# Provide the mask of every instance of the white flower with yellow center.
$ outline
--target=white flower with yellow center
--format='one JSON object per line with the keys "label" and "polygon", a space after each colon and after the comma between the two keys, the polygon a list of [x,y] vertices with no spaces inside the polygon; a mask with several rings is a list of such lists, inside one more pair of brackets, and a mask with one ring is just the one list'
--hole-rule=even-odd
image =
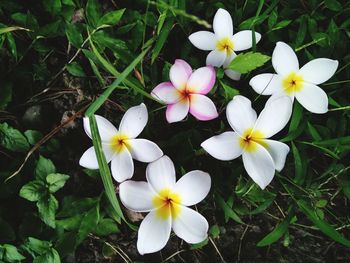
{"label": "white flower with yellow center", "polygon": [[283,169],[287,155],[289,151],[289,147],[285,144],[277,141],[271,140],[269,138],[282,130],[289,120],[292,110],[292,104],[290,98],[286,96],[281,97],[268,101],[258,118],[256,112],[251,106],[251,101],[245,97],[238,95],[228,104],[226,111],[227,119],[234,132],[225,132],[219,135],[211,137],[200,145],[212,156],[217,159],[226,161],[234,159],[242,155],[243,162],[245,169],[250,177],[263,189],[271,182],[275,173],[275,170],[280,171]]}
{"label": "white flower with yellow center", "polygon": [[320,58],[312,60],[299,69],[299,61],[294,51],[290,46],[283,42],[277,42],[276,46],[273,52],[272,59],[272,64],[277,74],[267,73],[258,75],[252,78],[249,83],[256,92],[262,95],[270,95],[278,97],[282,95],[288,95],[294,102],[294,97],[305,108],[311,112],[320,114],[328,112],[328,98],[326,93],[319,87],[317,85],[326,81],[334,75],[338,66],[338,61],[325,58]]}
{"label": "white flower with yellow center", "polygon": [[119,189],[120,199],[124,206],[133,211],[138,212],[149,212],[142,222],[138,231],[137,248],[140,254],[152,253],[161,250],[166,244],[170,237],[171,229],[175,232],[176,235],[184,240],[188,243],[199,243],[203,241],[207,238],[208,224],[207,220],[199,213],[187,207],[197,204],[207,196],[211,186],[211,179],[208,173],[198,170],[192,171],[184,175],[176,183],[175,169],[172,161],[166,155],[154,162],[149,164],[146,171],[147,182],[126,181],[121,184]]}
{"label": "white flower with yellow center", "polygon": [[[248,49],[252,47],[252,30],[243,30],[233,35],[233,25],[231,16],[225,9],[219,8],[215,15],[213,22],[213,28],[214,32],[204,31],[199,31],[192,34],[189,37],[190,42],[199,49],[207,51],[212,51],[207,55],[206,64],[218,67],[224,66],[225,74],[232,79],[239,80],[241,74],[227,68],[236,56],[235,51],[240,51]],[[260,33],[255,33],[256,44],[260,41],[261,37]]]}
{"label": "white flower with yellow center", "polygon": [[[117,181],[121,182],[131,178],[134,172],[134,168],[133,159],[146,163],[154,161],[161,157],[163,154],[162,150],[154,143],[145,139],[135,139],[142,131],[146,125],[148,120],[148,114],[146,106],[143,103],[138,106],[129,108],[125,113],[120,123],[119,130],[111,123],[106,119],[97,115],[95,116],[101,139],[103,151],[106,158],[107,162],[111,162],[111,169],[113,178]],[[80,160],[79,164],[84,167],[90,169],[99,169],[94,147],[91,147],[85,151]],[[92,138],[89,121],[90,120],[85,117],[83,122],[85,131],[88,136]]]}

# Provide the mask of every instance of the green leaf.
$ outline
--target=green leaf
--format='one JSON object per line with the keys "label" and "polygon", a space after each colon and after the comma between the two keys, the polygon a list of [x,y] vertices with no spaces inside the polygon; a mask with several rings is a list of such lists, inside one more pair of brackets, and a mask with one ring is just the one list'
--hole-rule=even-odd
{"label": "green leaf", "polygon": [[337,12],[343,9],[342,3],[341,5],[338,1],[334,0],[325,0],[324,2],[326,7],[331,10]]}
{"label": "green leaf", "polygon": [[21,30],[30,31],[29,29],[17,26],[10,26],[12,27],[8,27],[0,28],[0,35],[6,33],[14,31]]}
{"label": "green leaf", "polygon": [[66,26],[66,35],[68,40],[74,47],[79,48],[80,48],[83,42],[83,38],[81,33],[79,31],[76,25],[68,23]]}
{"label": "green leaf", "polygon": [[47,174],[48,175],[56,172],[56,169],[52,161],[42,156],[39,156],[39,159],[36,166],[35,173],[36,178],[41,180],[46,181]]}
{"label": "green leaf", "polygon": [[221,230],[220,232],[220,227],[217,225],[213,225],[209,230],[209,234],[214,238],[215,238],[219,237]]}
{"label": "green leaf", "polygon": [[333,239],[335,241],[347,247],[350,247],[350,240],[347,239],[336,231],[330,224],[323,220],[319,218],[320,217],[316,214],[315,210],[310,207],[305,200],[297,200],[297,203],[299,207],[302,211],[314,224],[317,227],[326,235]]}
{"label": "green leaf", "polygon": [[33,261],[33,263],[60,263],[61,261],[58,252],[53,248],[51,248],[48,252],[40,256],[35,258]]}
{"label": "green leaf", "polygon": [[270,60],[270,57],[257,52],[249,52],[245,53],[241,53],[236,57],[233,59],[228,68],[239,72],[243,74],[247,73],[259,67],[263,66],[266,62]]}
{"label": "green leaf", "polygon": [[6,123],[0,123],[0,145],[7,149],[11,151],[18,152],[25,152],[29,150],[29,145],[26,139],[22,133],[18,130],[13,128]]}
{"label": "green leaf", "polygon": [[238,213],[234,212],[232,208],[228,206],[224,200],[220,195],[216,195],[215,197],[216,201],[221,208],[222,208],[224,212],[228,219],[229,218],[230,218],[237,222],[237,223],[244,224],[243,222],[237,214]]}
{"label": "green leaf", "polygon": [[35,145],[40,139],[42,139],[43,136],[41,132],[34,130],[28,130],[24,132],[24,134],[28,141],[31,145]]}
{"label": "green leaf", "polygon": [[224,91],[224,96],[226,101],[228,101],[232,100],[233,97],[241,93],[237,90],[238,89],[233,88],[226,84],[222,81],[220,81],[220,83]]}
{"label": "green leaf", "polygon": [[102,218],[98,223],[95,229],[93,229],[93,233],[97,235],[98,236],[106,236],[120,232],[119,231],[119,229],[115,221],[109,218]]}
{"label": "green leaf", "polygon": [[98,22],[101,17],[100,6],[97,0],[88,0],[86,6],[85,13],[86,11],[86,17],[88,21],[89,25],[90,25],[95,28],[97,27]]}
{"label": "green leaf", "polygon": [[62,7],[61,0],[44,0],[43,2],[42,0],[45,10],[47,11],[53,15],[58,15],[60,12]]}
{"label": "green leaf", "polygon": [[9,263],[16,262],[26,259],[25,258],[22,254],[20,254],[15,246],[7,244],[4,244],[3,247],[5,251],[3,259],[6,261],[4,262],[11,262]]}
{"label": "green leaf", "polygon": [[291,20],[284,20],[280,22],[275,25],[271,30],[272,31],[278,30],[286,27],[293,21]]}
{"label": "green leaf", "polygon": [[66,182],[69,178],[69,176],[64,174],[56,173],[52,174],[49,174],[46,178],[46,180],[49,185],[49,189],[50,193],[54,193],[64,186]]}
{"label": "green leaf", "polygon": [[12,34],[13,33],[7,33],[6,36],[7,41],[10,52],[16,61],[17,61],[17,48],[15,40]]}
{"label": "green leaf", "polygon": [[208,238],[206,239],[205,240],[201,242],[196,244],[192,244],[190,247],[191,250],[196,250],[201,249],[208,244],[208,240],[209,242]]}
{"label": "green leaf", "polygon": [[266,246],[271,244],[279,240],[284,234],[287,230],[291,220],[293,217],[295,213],[293,208],[290,208],[288,214],[283,220],[283,221],[276,226],[272,232],[271,232],[267,235],[261,240],[257,243],[257,246],[260,247]]}
{"label": "green leaf", "polygon": [[38,201],[42,196],[46,194],[46,190],[45,185],[42,181],[38,180],[36,180],[28,183],[22,187],[19,194],[21,197],[33,202],[36,201]]}
{"label": "green leaf", "polygon": [[99,214],[99,204],[97,204],[97,205],[88,211],[83,218],[80,225],[77,236],[77,244],[79,244],[86,238],[88,234],[93,232],[96,228],[99,220],[100,215]]}
{"label": "green leaf", "polygon": [[72,63],[66,65],[66,68],[69,73],[74,76],[78,77],[82,77],[86,76],[86,75],[82,67],[76,62],[72,62]]}
{"label": "green leaf", "polygon": [[299,151],[293,141],[292,143],[292,151],[294,159],[294,174],[295,172],[294,178],[294,182],[301,185],[305,178],[304,177],[305,172],[304,174],[303,164],[300,155]]}
{"label": "green leaf", "polygon": [[55,221],[55,215],[58,208],[58,202],[54,196],[50,194],[51,195],[46,196],[42,198],[37,202],[37,206],[39,211],[39,215],[42,220],[49,226],[53,228],[57,227],[56,226]]}
{"label": "green leaf", "polygon": [[106,14],[102,17],[99,20],[97,25],[99,26],[106,25],[114,26],[115,25],[119,22],[125,11],[125,9],[121,9],[119,10],[113,11]]}
{"label": "green leaf", "polygon": [[162,28],[158,37],[155,45],[152,52],[151,63],[153,64],[155,60],[158,56],[163,47],[174,24],[174,20],[172,17],[167,20]]}
{"label": "green leaf", "polygon": [[47,241],[43,241],[29,236],[24,245],[31,253],[32,254],[38,254],[40,255],[45,253],[49,251],[52,245],[51,242]]}

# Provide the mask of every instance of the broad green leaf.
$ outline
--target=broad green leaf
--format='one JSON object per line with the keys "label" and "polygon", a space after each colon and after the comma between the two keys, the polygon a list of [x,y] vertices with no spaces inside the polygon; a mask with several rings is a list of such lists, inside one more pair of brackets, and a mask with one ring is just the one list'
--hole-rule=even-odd
{"label": "broad green leaf", "polygon": [[171,17],[167,19],[163,27],[162,28],[158,37],[155,45],[152,52],[151,63],[153,64],[155,60],[158,56],[162,49],[174,24],[174,19]]}
{"label": "broad green leaf", "polygon": [[208,244],[209,241],[208,238],[206,239],[205,240],[201,242],[196,244],[192,244],[190,247],[191,250],[196,250],[201,249]]}
{"label": "broad green leaf", "polygon": [[260,247],[266,246],[271,244],[279,240],[284,234],[287,230],[291,220],[293,217],[295,213],[293,208],[290,208],[288,212],[288,215],[284,218],[282,222],[277,225],[272,232],[271,232],[267,235],[261,240],[257,243],[257,246]]}
{"label": "broad green leaf", "polygon": [[60,257],[57,251],[53,248],[52,247],[49,251],[44,254],[39,256],[35,258],[34,257],[33,263],[59,263],[61,262]]}
{"label": "broad green leaf", "polygon": [[19,194],[21,197],[33,202],[36,201],[38,201],[42,196],[46,194],[46,190],[45,185],[42,181],[38,180],[36,180],[28,183],[22,187]]}
{"label": "broad green leaf", "polygon": [[15,40],[12,34],[13,33],[7,33],[6,36],[7,41],[10,52],[16,61],[17,61],[18,56],[17,55],[17,48]]}
{"label": "broad green leaf", "polygon": [[69,231],[78,230],[82,220],[84,214],[78,214],[76,215],[71,217],[59,220],[56,219],[56,224],[57,228],[62,228],[65,230]]}
{"label": "broad green leaf", "polygon": [[7,149],[11,151],[18,152],[25,152],[29,150],[29,145],[26,139],[22,133],[18,130],[13,128],[6,123],[0,123],[0,145]]}
{"label": "broad green leaf", "polygon": [[42,139],[43,136],[41,132],[34,130],[28,130],[24,132],[24,134],[28,141],[31,145],[35,145],[40,139]]}
{"label": "broad green leaf", "polygon": [[83,218],[81,222],[81,224],[79,228],[77,238],[77,242],[78,244],[82,242],[87,236],[88,234],[93,232],[96,228],[100,217],[99,210],[99,206],[97,203],[97,205],[88,211]]}
{"label": "broad green leaf", "polygon": [[96,28],[99,20],[101,18],[100,5],[98,0],[88,0],[86,5],[85,14],[89,24],[90,25],[95,28]]}
{"label": "broad green leaf", "polygon": [[49,251],[52,245],[51,242],[47,241],[43,241],[29,236],[24,245],[32,254],[38,254],[40,255],[45,253]]}
{"label": "broad green leaf", "polygon": [[233,100],[232,99],[233,97],[241,93],[237,90],[238,89],[233,88],[226,84],[222,81],[220,81],[220,83],[222,87],[224,92],[224,96],[226,100],[227,101]]}
{"label": "broad green leaf", "polygon": [[324,2],[325,6],[331,10],[336,12],[342,10],[343,7],[341,3],[336,0],[325,0]]}
{"label": "broad green leaf", "polygon": [[215,238],[219,237],[221,230],[220,232],[220,227],[217,225],[213,225],[209,230],[209,234],[214,238]]}
{"label": "broad green leaf", "polygon": [[98,22],[98,26],[107,25],[113,26],[117,24],[119,22],[125,11],[125,9],[121,9],[119,10],[113,11],[106,14],[100,18]]}
{"label": "broad green leaf", "polygon": [[50,174],[46,177],[46,181],[49,185],[49,189],[50,193],[54,193],[63,187],[68,179],[69,179],[69,176],[64,174],[56,173],[52,173],[54,174]]}
{"label": "broad green leaf", "polygon": [[5,250],[3,258],[5,261],[6,262],[11,262],[9,263],[16,262],[26,259],[25,258],[22,254],[20,254],[15,246],[9,244],[5,244],[1,246],[5,249],[3,250]]}
{"label": "broad green leaf", "polygon": [[58,212],[57,216],[61,218],[64,217],[71,217],[75,215],[79,215],[83,214],[89,210],[93,207],[96,206],[99,201],[99,197],[89,198],[83,198],[77,199],[70,196],[63,198],[62,207],[62,209]]}
{"label": "broad green leaf", "polygon": [[314,224],[317,227],[326,235],[333,239],[335,241],[347,247],[350,247],[350,240],[347,239],[334,229],[330,224],[323,220],[319,218],[320,217],[316,214],[315,210],[310,207],[305,200],[297,200],[297,203],[299,207],[302,211]]}
{"label": "broad green leaf", "polygon": [[80,48],[83,42],[83,39],[82,35],[77,28],[77,26],[73,24],[68,23],[66,26],[66,35],[68,39],[68,40],[74,47],[79,48]]}
{"label": "broad green leaf", "polygon": [[66,68],[69,73],[74,76],[78,77],[82,77],[86,76],[86,75],[82,67],[76,62],[72,62],[72,63],[66,65]]}
{"label": "broad green leaf", "polygon": [[55,215],[58,208],[58,202],[55,197],[51,194],[41,198],[37,203],[37,206],[39,211],[39,215],[42,220],[49,226],[53,228],[57,227],[56,226],[55,221]]}
{"label": "broad green leaf", "polygon": [[99,236],[106,236],[120,232],[119,231],[119,229],[115,221],[109,218],[102,218],[98,223],[95,229],[93,229],[93,233]]}
{"label": "broad green leaf", "polygon": [[236,57],[233,59],[228,68],[239,72],[243,74],[247,73],[259,67],[263,66],[266,62],[270,60],[270,57],[257,52],[249,52],[245,53],[241,53]]}
{"label": "broad green leaf", "polygon": [[53,15],[58,15],[61,10],[62,7],[61,0],[44,0],[43,2],[42,0],[45,10],[47,11]]}
{"label": "broad green leaf", "polygon": [[47,174],[48,175],[56,172],[56,169],[53,163],[50,159],[46,159],[46,158],[40,155],[35,169],[35,174],[36,178],[41,180],[46,181]]}

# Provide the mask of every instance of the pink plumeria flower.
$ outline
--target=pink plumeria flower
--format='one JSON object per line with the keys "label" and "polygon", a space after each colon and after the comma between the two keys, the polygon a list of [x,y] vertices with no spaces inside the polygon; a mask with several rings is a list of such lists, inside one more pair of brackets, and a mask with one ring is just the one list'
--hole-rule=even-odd
{"label": "pink plumeria flower", "polygon": [[184,175],[176,182],[175,170],[174,165],[169,157],[165,156],[148,165],[146,172],[147,182],[125,181],[120,186],[119,191],[121,202],[129,209],[136,212],[149,212],[142,222],[138,231],[137,248],[140,254],[152,253],[160,250],[165,246],[169,239],[172,229],[178,237],[191,244],[203,242],[207,237],[208,225],[207,220],[199,213],[187,207],[197,204],[207,196],[211,186],[211,179],[208,173],[198,170],[192,171]]}
{"label": "pink plumeria flower", "polygon": [[[138,106],[129,108],[125,113],[120,123],[119,130],[103,116],[95,115],[102,143],[102,148],[105,156],[108,163],[111,162],[111,169],[113,178],[118,182],[121,182],[131,178],[134,172],[134,168],[133,159],[147,163],[155,161],[163,155],[162,150],[154,143],[145,139],[138,139],[136,138],[142,131],[146,125],[148,120],[148,114],[146,106],[143,103]],[[97,169],[99,168],[94,147],[91,147],[85,151],[80,160],[79,164],[84,167],[90,169]],[[83,122],[85,131],[88,136],[92,138],[89,119],[85,117]]]}
{"label": "pink plumeria flower", "polygon": [[200,68],[194,71],[188,63],[180,59],[176,59],[175,62],[170,69],[170,82],[164,82],[159,84],[152,90],[151,95],[166,105],[167,103],[166,118],[169,123],[177,122],[183,120],[189,112],[196,118],[199,120],[206,121],[211,120],[218,117],[218,113],[213,102],[206,96],[214,86],[216,79],[216,74],[214,68],[210,66]]}
{"label": "pink plumeria flower", "polygon": [[[207,55],[206,64],[218,67],[224,66],[225,74],[232,79],[239,80],[240,76],[240,73],[226,68],[231,64],[231,62],[236,56],[235,51],[240,51],[248,49],[252,47],[252,30],[243,30],[233,35],[233,25],[231,16],[225,9],[219,8],[214,17],[213,24],[214,33],[207,31],[199,31],[192,34],[189,37],[190,42],[199,49],[207,51],[212,51]],[[261,40],[261,34],[255,32],[256,44]]]}
{"label": "pink plumeria flower", "polygon": [[253,180],[257,184],[263,189],[271,182],[275,174],[275,170],[280,171],[283,169],[289,149],[288,145],[281,142],[268,139],[283,129],[289,120],[292,112],[292,103],[289,97],[283,96],[267,102],[263,110],[258,117],[255,111],[251,106],[251,101],[245,97],[238,95],[228,104],[226,111],[228,121],[234,132],[225,132],[219,135],[211,137],[200,145],[212,156],[217,159],[226,161],[235,159],[242,155],[244,167],[248,174]]}
{"label": "pink plumeria flower", "polygon": [[330,79],[335,73],[338,66],[338,61],[325,58],[320,58],[312,60],[299,69],[299,61],[294,51],[290,46],[283,42],[277,42],[277,43],[272,55],[272,64],[277,74],[267,73],[258,75],[252,78],[249,83],[256,92],[262,95],[271,95],[274,97],[283,95],[288,96],[294,101],[294,97],[306,109],[311,112],[320,114],[328,112],[328,99],[327,95],[318,85]]}

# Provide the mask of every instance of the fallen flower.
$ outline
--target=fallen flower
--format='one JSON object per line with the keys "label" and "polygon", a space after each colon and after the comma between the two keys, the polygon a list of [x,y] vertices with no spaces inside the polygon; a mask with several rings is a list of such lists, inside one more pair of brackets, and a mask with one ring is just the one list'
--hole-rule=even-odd
{"label": "fallen flower", "polygon": [[194,71],[193,72],[190,65],[185,61],[180,59],[176,59],[175,62],[170,69],[170,82],[164,82],[159,84],[152,90],[151,95],[167,105],[166,118],[169,123],[177,122],[183,120],[189,112],[196,118],[199,120],[206,121],[211,120],[219,116],[214,103],[209,98],[205,96],[214,86],[216,79],[216,74],[214,68],[210,66],[200,68]]}
{"label": "fallen flower", "polygon": [[289,148],[286,144],[278,141],[268,139],[281,130],[288,122],[292,112],[292,104],[289,97],[283,96],[267,102],[264,108],[257,119],[256,111],[251,107],[251,101],[244,96],[236,95],[228,105],[226,111],[227,119],[234,132],[225,132],[219,135],[211,137],[200,145],[211,155],[215,158],[221,160],[232,160],[242,155],[243,163],[248,175],[263,189],[271,182],[275,174],[275,170],[280,171],[283,169]]}
{"label": "fallen flower", "polygon": [[208,173],[198,170],[192,171],[184,175],[176,183],[175,169],[173,163],[169,157],[164,156],[154,162],[149,164],[146,171],[147,182],[126,181],[121,184],[119,192],[121,201],[128,209],[137,212],[149,212],[142,222],[138,231],[137,248],[140,254],[152,253],[161,250],[166,244],[170,236],[172,228],[176,235],[184,240],[188,243],[199,243],[203,241],[207,238],[208,224],[207,220],[199,213],[187,207],[197,204],[207,196],[211,186],[211,179]]}
{"label": "fallen flower", "polygon": [[[143,130],[148,120],[148,114],[146,106],[143,103],[138,106],[129,108],[125,113],[120,123],[119,130],[111,123],[106,119],[96,114],[96,120],[102,142],[102,146],[107,162],[111,162],[111,169],[113,178],[117,181],[120,182],[131,178],[134,172],[134,168],[133,159],[146,163],[154,161],[161,157],[163,154],[162,150],[154,143],[145,139],[135,139]],[[94,147],[91,147],[87,150],[86,150],[80,159],[79,164],[84,167],[90,169],[99,169]],[[87,135],[92,138],[90,127],[89,119],[85,117],[83,121],[84,128]]]}
{"label": "fallen flower", "polygon": [[[212,51],[207,55],[206,64],[218,67],[224,66],[226,75],[232,79],[239,80],[240,76],[240,73],[226,68],[231,64],[231,62],[236,56],[235,51],[240,51],[248,49],[252,47],[253,43],[252,34],[254,33],[250,30],[243,30],[233,35],[233,25],[231,16],[225,9],[219,8],[214,17],[213,24],[214,33],[207,31],[199,31],[192,34],[189,37],[190,42],[199,49],[207,51]],[[255,33],[255,39],[257,44],[260,40],[262,35],[256,32]]]}
{"label": "fallen flower", "polygon": [[302,106],[311,112],[320,114],[328,112],[328,98],[326,93],[319,87],[317,85],[326,81],[333,76],[338,66],[338,61],[325,58],[320,58],[312,60],[299,69],[299,61],[294,51],[290,46],[283,42],[277,42],[276,46],[273,52],[272,59],[272,64],[277,74],[267,73],[258,75],[252,78],[249,83],[256,92],[262,95],[268,95],[277,96],[285,95],[290,97],[293,102],[295,97]]}

